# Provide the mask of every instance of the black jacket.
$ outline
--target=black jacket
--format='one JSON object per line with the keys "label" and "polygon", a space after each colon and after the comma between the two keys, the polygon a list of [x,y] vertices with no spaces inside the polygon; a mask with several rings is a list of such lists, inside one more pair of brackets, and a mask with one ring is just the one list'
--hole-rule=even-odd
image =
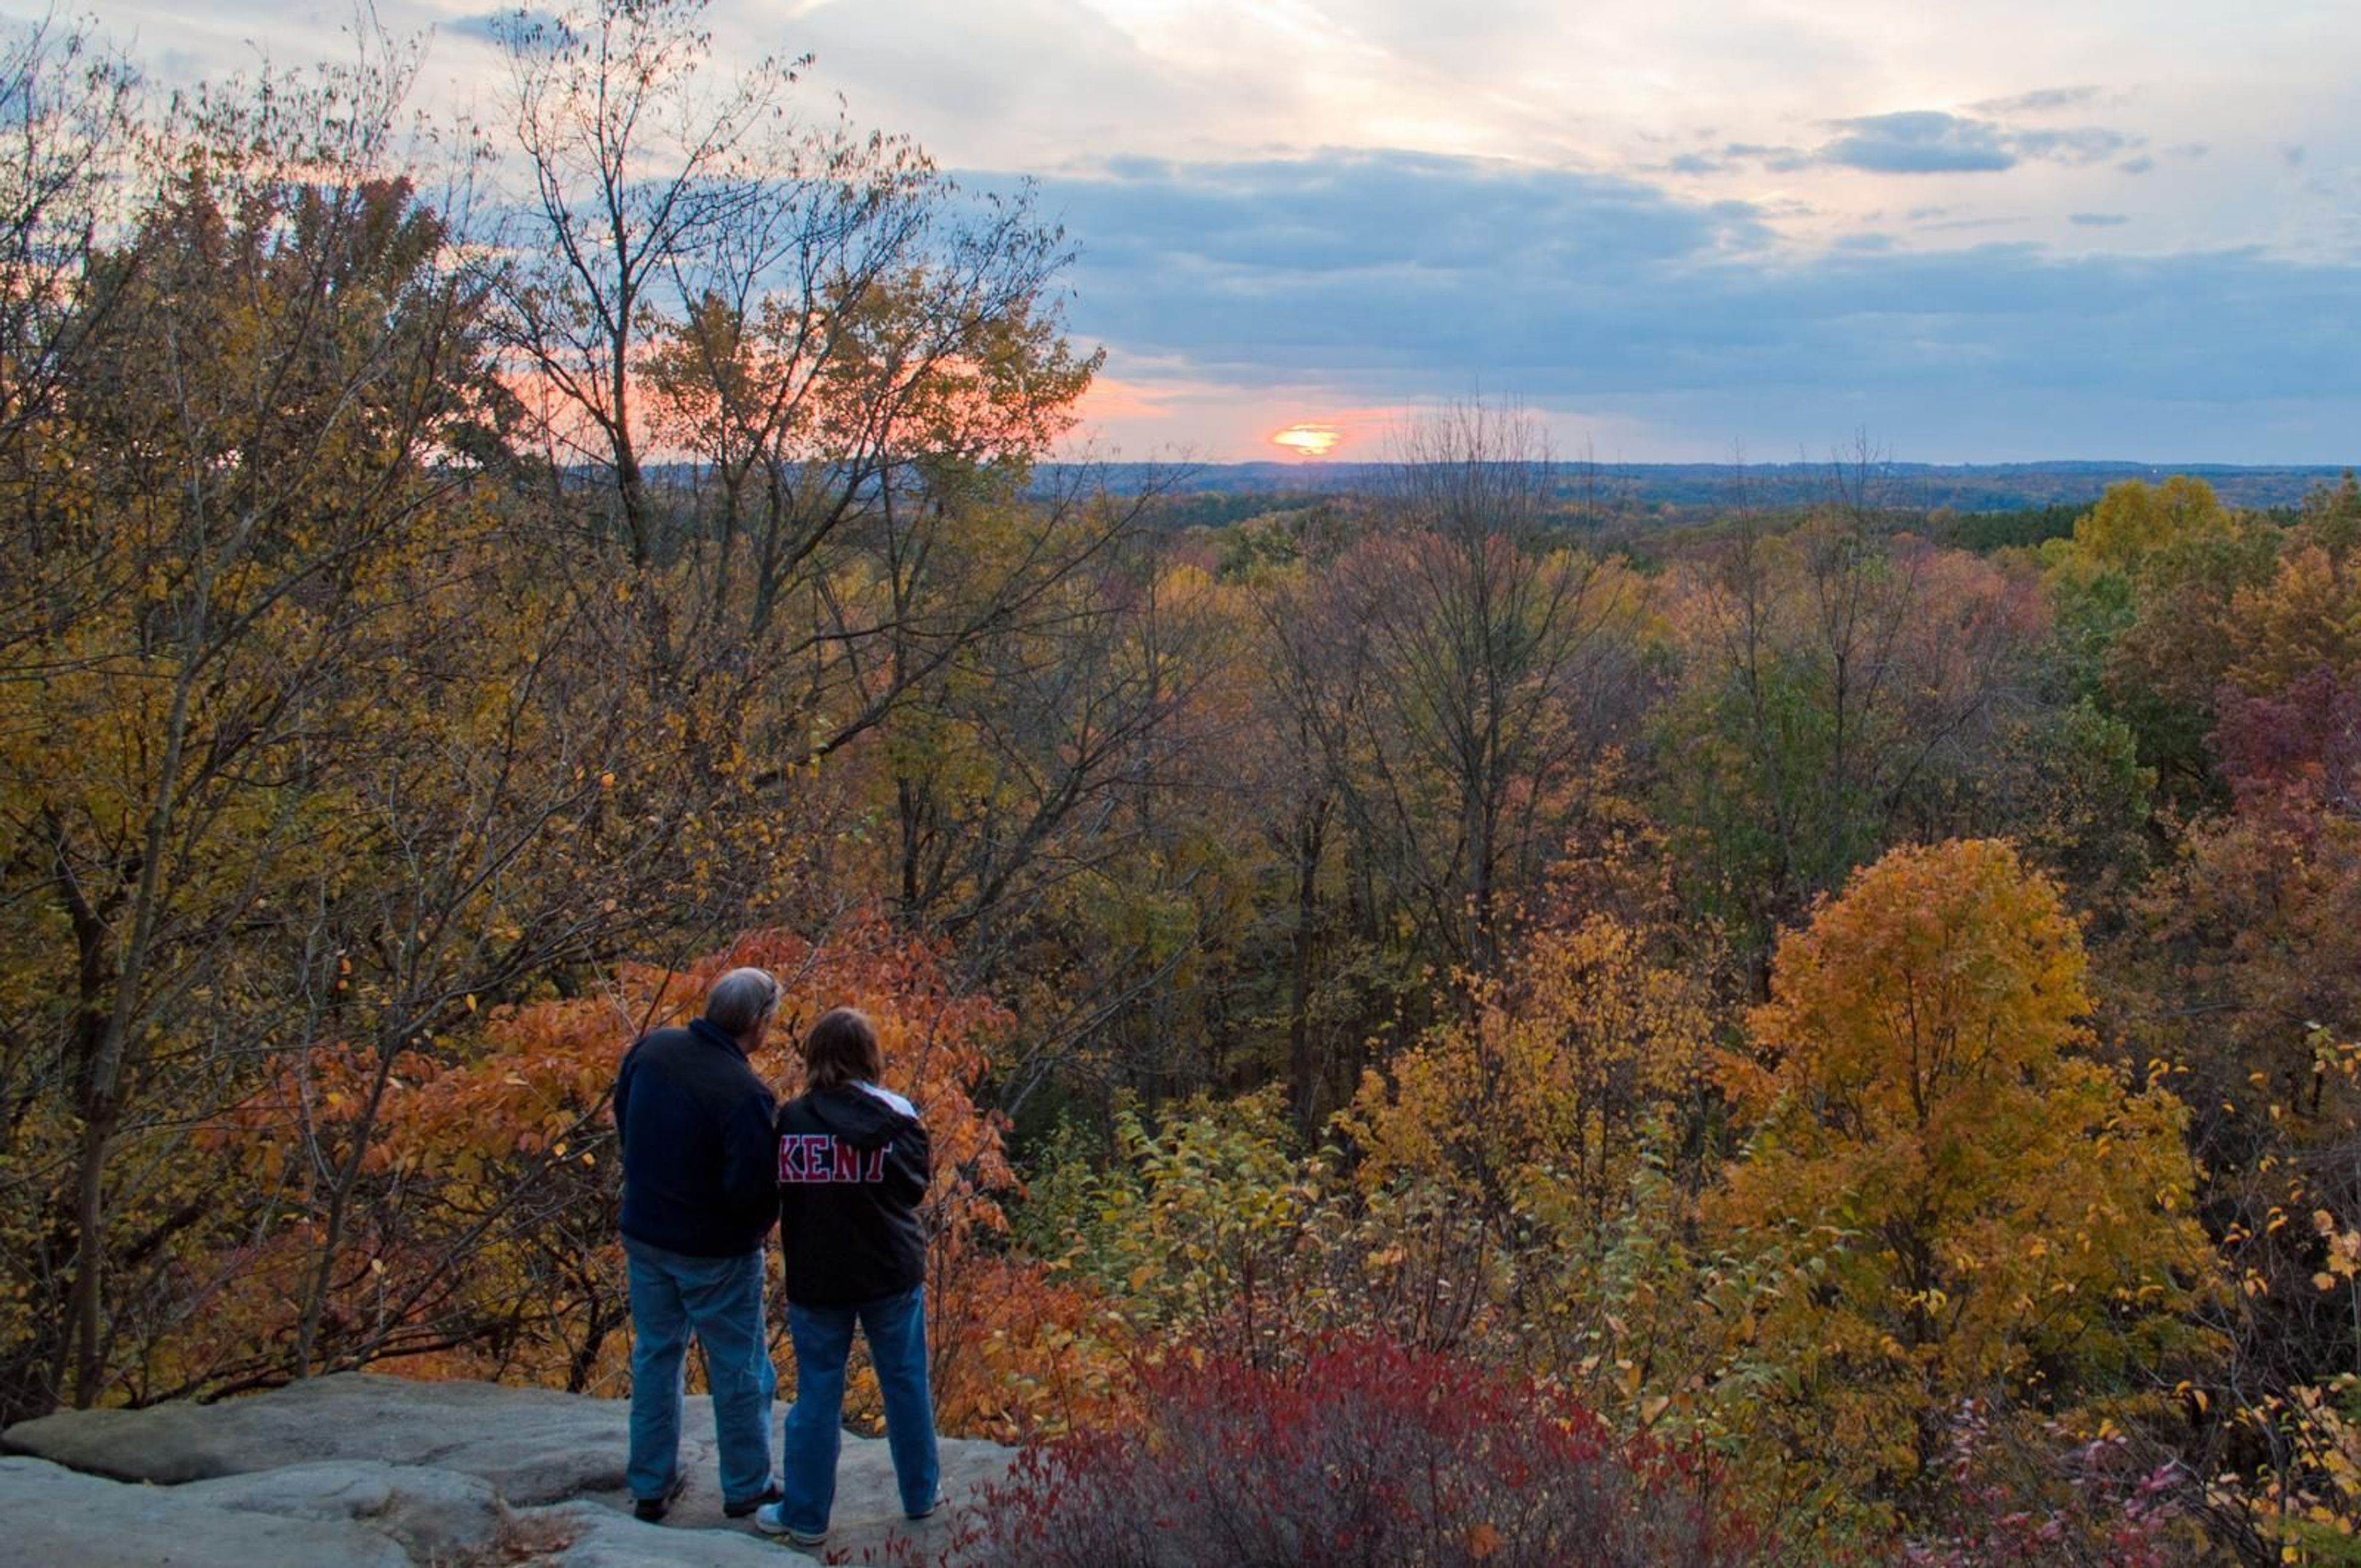
{"label": "black jacket", "polygon": [[777,1117],[778,1201],[785,1292],[790,1301],[810,1306],[845,1306],[902,1293],[924,1282],[925,1235],[917,1210],[930,1178],[930,1141],[908,1102],[884,1090],[866,1086],[807,1093],[783,1106]]}
{"label": "black jacket", "polygon": [[613,1091],[613,1111],[621,1146],[624,1183],[620,1229],[626,1237],[685,1255],[719,1257],[742,1255],[763,1245],[774,1213],[773,1124],[775,1100],[732,1038],[700,1018],[686,1027],[658,1030],[642,1037],[625,1054]]}

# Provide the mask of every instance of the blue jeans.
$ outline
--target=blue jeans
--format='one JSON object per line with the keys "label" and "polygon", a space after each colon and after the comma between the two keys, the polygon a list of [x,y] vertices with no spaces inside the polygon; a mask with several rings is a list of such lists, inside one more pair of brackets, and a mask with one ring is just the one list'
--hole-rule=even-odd
{"label": "blue jeans", "polygon": [[788,1306],[788,1321],[798,1372],[796,1397],[784,1423],[781,1519],[792,1532],[816,1536],[828,1530],[835,1490],[847,1364],[856,1321],[867,1339],[883,1400],[889,1448],[904,1512],[917,1515],[933,1507],[940,1471],[930,1398],[922,1285],[904,1293],[847,1307]]}
{"label": "blue jeans", "polygon": [[714,1415],[724,1502],[748,1501],[765,1493],[772,1480],[768,1422],[776,1382],[767,1346],[763,1295],[766,1254],[763,1247],[735,1257],[699,1257],[678,1254],[625,1237],[629,1294],[634,1333],[627,1484],[635,1499],[663,1498],[677,1471],[686,1354],[692,1331],[702,1348]]}

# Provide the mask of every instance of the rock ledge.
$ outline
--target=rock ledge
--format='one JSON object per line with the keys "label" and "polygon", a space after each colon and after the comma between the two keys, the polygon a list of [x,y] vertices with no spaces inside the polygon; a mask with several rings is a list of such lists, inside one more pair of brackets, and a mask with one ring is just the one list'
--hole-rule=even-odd
{"label": "rock ledge", "polygon": [[[681,1453],[690,1488],[661,1527],[633,1520],[623,1484],[626,1403],[541,1390],[352,1374],[307,1380],[270,1393],[214,1405],[62,1413],[11,1426],[0,1437],[0,1563],[247,1568],[337,1563],[364,1568],[532,1564],[567,1568],[728,1568],[798,1560],[720,1511],[708,1400],[687,1400]],[[928,1563],[942,1558],[974,1488],[1004,1474],[1015,1452],[985,1442],[943,1441],[944,1487],[952,1506],[917,1525],[902,1519],[884,1442],[846,1435],[828,1558],[843,1563],[883,1562],[895,1541],[907,1541]]]}

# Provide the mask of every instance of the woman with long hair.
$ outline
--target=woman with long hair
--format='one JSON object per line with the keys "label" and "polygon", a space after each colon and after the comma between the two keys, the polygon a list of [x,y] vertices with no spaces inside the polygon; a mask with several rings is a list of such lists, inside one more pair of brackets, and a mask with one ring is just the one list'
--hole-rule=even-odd
{"label": "woman with long hair", "polygon": [[939,1465],[928,1379],[923,1296],[927,1244],[918,1209],[930,1178],[930,1142],[910,1102],[879,1085],[884,1067],[876,1032],[863,1013],[841,1007],[820,1017],[803,1040],[806,1091],[778,1112],[779,1218],[790,1333],[796,1365],[796,1399],[785,1420],[782,1500],[755,1512],[757,1527],[807,1547],[825,1542],[833,1502],[847,1361],[856,1324],[867,1339],[884,1404],[889,1447],[904,1511],[912,1520],[931,1515],[939,1505]]}

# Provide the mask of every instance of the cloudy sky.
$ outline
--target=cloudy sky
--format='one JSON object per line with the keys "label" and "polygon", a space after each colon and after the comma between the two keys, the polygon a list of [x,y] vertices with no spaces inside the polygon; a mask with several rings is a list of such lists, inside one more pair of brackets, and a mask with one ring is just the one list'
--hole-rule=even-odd
{"label": "cloudy sky", "polygon": [[[1030,176],[1085,252],[1071,276],[1071,326],[1110,356],[1087,411],[1101,449],[1224,460],[1281,455],[1269,435],[1297,422],[1339,430],[1338,455],[1381,455],[1385,432],[1422,404],[1480,393],[1543,413],[1561,454],[1630,461],[1818,458],[1861,430],[1896,458],[1939,462],[2086,458],[2267,463],[2361,461],[2361,0],[1989,0],[1952,6],[1854,0],[714,0],[725,51],[812,53],[815,104],[840,93],[858,121],[915,135],[942,164],[985,186]],[[92,11],[166,80],[346,50],[343,2],[93,0]],[[379,0],[379,19],[397,32],[434,28],[423,91],[439,101],[489,94],[498,73],[480,3]]]}

